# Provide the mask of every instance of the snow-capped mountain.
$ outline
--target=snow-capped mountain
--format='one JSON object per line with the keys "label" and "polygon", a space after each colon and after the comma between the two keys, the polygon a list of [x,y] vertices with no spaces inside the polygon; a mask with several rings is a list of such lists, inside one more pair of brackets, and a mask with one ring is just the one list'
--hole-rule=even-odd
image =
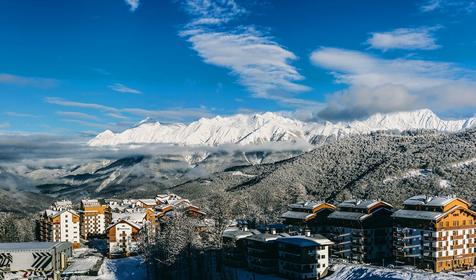
{"label": "snow-capped mountain", "polygon": [[114,133],[109,130],[104,131],[88,142],[89,146],[112,146],[124,144],[132,144],[163,143],[182,145],[198,145],[215,146],[225,144],[254,144],[285,141],[298,142],[305,142],[316,144],[330,137],[340,138],[342,136],[352,134],[364,134],[380,130],[396,130],[401,131],[419,129],[428,129],[452,132],[476,126],[476,118],[456,120],[442,120],[430,110],[423,109],[415,111],[384,114],[375,114],[365,120],[332,123],[304,122],[286,117],[275,113],[270,113],[247,115],[240,114],[226,117],[203,118],[189,124],[162,124],[158,122],[144,121],[132,128],[119,133]]}

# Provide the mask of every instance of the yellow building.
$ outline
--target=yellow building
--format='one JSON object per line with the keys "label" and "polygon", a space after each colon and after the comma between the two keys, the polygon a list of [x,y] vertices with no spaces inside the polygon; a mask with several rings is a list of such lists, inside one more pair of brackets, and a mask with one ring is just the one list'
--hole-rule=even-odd
{"label": "yellow building", "polygon": [[435,197],[420,195],[407,199],[404,203],[404,209],[396,211],[392,216],[394,223],[394,254],[397,262],[416,265],[422,268],[432,269],[436,272],[469,269],[475,265],[476,245],[474,241],[476,237],[476,212],[470,210],[470,203],[462,199],[454,197]]}
{"label": "yellow building", "polygon": [[103,203],[96,199],[91,199],[87,200],[81,200],[81,208],[80,212],[81,216],[81,236],[86,239],[91,236],[105,235],[107,226],[111,223],[112,217],[111,209],[107,204]]}

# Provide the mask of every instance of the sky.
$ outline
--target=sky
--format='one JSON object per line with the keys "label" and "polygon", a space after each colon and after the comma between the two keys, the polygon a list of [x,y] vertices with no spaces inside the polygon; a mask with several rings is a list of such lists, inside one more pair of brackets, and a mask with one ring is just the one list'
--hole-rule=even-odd
{"label": "sky", "polygon": [[362,0],[358,1],[282,0],[278,1],[228,0],[42,0],[0,0],[0,133],[43,133],[65,136],[91,136],[106,129],[121,131],[148,117],[161,122],[189,122],[205,117],[270,111],[281,112],[305,121],[342,121],[364,118],[372,114],[429,108],[444,118],[473,117],[476,107],[476,0]]}

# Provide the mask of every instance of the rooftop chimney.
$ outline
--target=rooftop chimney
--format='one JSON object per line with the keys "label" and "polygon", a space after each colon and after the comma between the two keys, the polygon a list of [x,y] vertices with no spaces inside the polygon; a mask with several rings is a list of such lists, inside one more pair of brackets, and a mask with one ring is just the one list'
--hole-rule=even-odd
{"label": "rooftop chimney", "polygon": [[305,229],[304,234],[306,237],[310,237],[311,235],[311,231],[309,229]]}
{"label": "rooftop chimney", "polygon": [[276,235],[276,229],[275,228],[271,228],[271,234]]}

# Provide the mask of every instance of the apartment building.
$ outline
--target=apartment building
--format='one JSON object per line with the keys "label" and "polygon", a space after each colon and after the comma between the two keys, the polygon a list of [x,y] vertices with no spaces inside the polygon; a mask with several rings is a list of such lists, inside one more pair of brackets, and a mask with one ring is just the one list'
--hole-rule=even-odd
{"label": "apartment building", "polygon": [[280,238],[276,239],[278,251],[278,274],[288,279],[319,279],[327,275],[329,268],[329,249],[333,242],[321,235],[317,234],[312,236],[293,236]]}
{"label": "apartment building", "polygon": [[337,211],[331,213],[328,217],[331,228],[328,236],[335,244],[332,249],[332,256],[347,259],[360,262],[376,262],[381,263],[392,258],[392,217],[393,209],[392,205],[382,201],[376,200],[358,200],[354,199],[345,201],[337,205]]}
{"label": "apartment building", "polygon": [[246,237],[246,245],[247,249],[246,253],[247,257],[247,263],[248,269],[259,273],[268,274],[275,273],[278,271],[277,262],[277,245],[275,241],[280,237],[279,235],[266,233],[260,233],[262,234],[257,234]]}
{"label": "apartment building", "polygon": [[314,233],[322,233],[327,231],[328,222],[327,218],[331,213],[335,211],[336,207],[334,205],[323,202],[308,201],[304,202],[300,202],[288,205],[288,211],[282,214],[281,217],[283,219],[283,223],[292,226],[297,226],[303,228],[308,228]]}
{"label": "apartment building", "polygon": [[40,241],[57,242],[68,242],[72,243],[73,248],[80,248],[80,215],[73,210],[54,211],[56,210],[45,210],[41,216],[39,222],[39,237]]}
{"label": "apartment building", "polygon": [[137,224],[127,220],[122,219],[118,221],[106,229],[108,243],[109,257],[120,257],[133,255],[138,253],[138,236],[141,229],[142,225]]}
{"label": "apartment building", "polygon": [[475,265],[476,249],[476,226],[475,222],[476,212],[470,210],[470,203],[462,199],[454,197],[434,197],[422,195],[418,195],[404,201],[404,209],[396,211],[392,216],[394,223],[394,254],[397,262],[410,264],[428,269],[432,269],[436,272],[469,269]]}
{"label": "apartment building", "polygon": [[96,199],[90,199],[86,200],[82,200],[80,208],[81,226],[81,236],[86,239],[92,236],[97,236],[104,235],[107,227],[111,222],[112,217],[111,208],[105,203],[103,203]]}

